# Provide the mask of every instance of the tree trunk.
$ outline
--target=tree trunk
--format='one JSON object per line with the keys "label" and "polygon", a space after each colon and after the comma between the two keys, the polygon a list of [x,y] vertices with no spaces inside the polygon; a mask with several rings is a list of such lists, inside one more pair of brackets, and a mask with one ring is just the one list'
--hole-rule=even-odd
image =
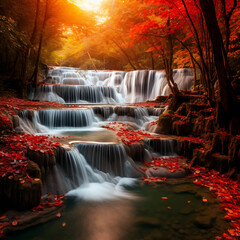
{"label": "tree trunk", "polygon": [[[237,122],[235,119],[236,117],[239,118],[238,103],[234,92],[231,86],[231,83],[225,62],[225,58],[224,54],[226,54],[225,51],[221,32],[217,21],[214,3],[213,4],[213,0],[199,0],[200,6],[204,16],[207,27],[211,40],[214,57],[214,61],[217,73],[219,85],[219,90],[221,105],[224,111],[225,115],[224,117],[228,116],[229,120],[229,124],[228,128],[233,124]],[[235,130],[233,126],[231,127],[232,131],[236,132],[240,131],[237,125]],[[224,119],[219,118],[218,121],[222,121]]]}
{"label": "tree trunk", "polygon": [[36,11],[35,21],[33,31],[31,36],[30,43],[27,47],[24,54],[24,59],[22,64],[21,73],[21,96],[22,98],[26,98],[27,94],[27,71],[29,59],[31,46],[33,43],[36,35],[37,29],[38,20],[39,16],[39,12],[40,0],[37,0]]}
{"label": "tree trunk", "polygon": [[37,60],[36,60],[34,72],[32,77],[33,79],[33,85],[36,86],[37,84],[38,69],[40,60],[41,53],[43,40],[45,29],[48,17],[48,6],[49,0],[46,0],[45,11],[45,12],[42,28],[41,30],[39,43],[37,55]]}

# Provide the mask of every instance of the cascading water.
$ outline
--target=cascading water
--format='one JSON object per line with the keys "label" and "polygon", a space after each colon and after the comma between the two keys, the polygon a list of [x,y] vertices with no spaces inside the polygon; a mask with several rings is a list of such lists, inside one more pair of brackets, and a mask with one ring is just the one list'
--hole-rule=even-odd
{"label": "cascading water", "polygon": [[98,119],[96,117],[92,109],[51,109],[47,110],[41,110],[37,112],[37,118],[40,124],[44,125],[50,128],[57,128],[62,127],[60,128],[67,127],[73,127],[71,128],[81,127],[92,126],[95,121],[96,123]]}
{"label": "cascading water", "polygon": [[[71,68],[58,68],[49,71],[45,81],[50,85],[41,85],[35,89],[34,93],[30,93],[31,99],[45,101],[53,101],[61,103],[116,103],[127,103],[144,102],[147,100],[153,100],[160,95],[166,95],[170,93],[170,90],[167,84],[166,75],[164,71],[145,70],[128,72],[111,71],[83,71]],[[178,69],[173,71],[173,77],[180,90],[190,90],[193,82],[193,71],[190,69]]]}
{"label": "cascading water", "polygon": [[171,139],[145,139],[144,142],[145,147],[152,152],[154,152],[158,153],[162,156],[171,156],[175,155],[176,143],[176,141]]}
{"label": "cascading water", "polygon": [[[153,163],[153,158],[160,159],[175,158],[176,141],[155,136],[148,138],[148,132],[146,139],[126,145],[121,144],[119,139],[95,140],[97,134],[109,137],[112,131],[104,130],[102,126],[114,122],[124,131],[124,125],[130,132],[140,129],[150,130],[160,115],[165,111],[165,107],[161,108],[110,105],[94,106],[89,105],[88,108],[76,108],[48,109],[36,111],[29,110],[19,113],[20,120],[18,130],[33,134],[51,134],[59,136],[70,136],[70,139],[64,139],[62,146],[57,148],[54,156],[56,164],[42,175],[43,185],[43,194],[50,192],[54,194],[65,194],[70,197],[66,200],[66,209],[61,212],[61,226],[57,220],[48,223],[46,231],[40,230],[32,239],[38,238],[49,239],[49,228],[52,232],[53,239],[107,239],[111,240],[130,239],[199,239],[199,230],[195,225],[194,219],[188,216],[189,212],[195,217],[197,209],[201,215],[202,210],[206,211],[207,204],[202,209],[202,199],[198,192],[192,194],[192,183],[189,190],[185,190],[190,186],[185,184],[181,190],[181,184],[162,184],[157,187],[142,186],[134,190],[138,196],[144,195],[141,201],[127,201],[131,199],[137,199],[133,192],[127,191],[125,187],[134,184],[137,178],[145,176],[152,177],[167,178],[185,177],[187,172],[183,169],[172,171],[164,167],[150,167],[144,170],[142,166]],[[57,68],[49,70],[47,80],[50,85],[41,85],[34,93],[33,99],[38,100],[54,101],[64,103],[102,103],[139,102],[154,98],[159,95],[168,94],[169,90],[166,84],[165,73],[158,71],[111,72],[103,71],[77,71],[73,68]],[[174,71],[174,78],[180,89],[190,89],[192,82],[192,70],[183,69]],[[214,229],[222,229],[226,222],[222,225],[217,222],[214,213]],[[132,237],[130,231],[136,228],[138,233]],[[134,211],[140,213],[140,217],[134,219]],[[72,197],[81,199],[86,201],[73,201]],[[146,201],[150,194],[152,190],[151,202]],[[211,228],[203,232],[204,236],[213,229]],[[58,226],[51,227],[53,222],[57,222]],[[130,211],[133,217],[128,222]],[[187,226],[187,230],[182,235],[182,230]],[[209,205],[207,211],[212,210],[212,205]],[[211,232],[206,239],[212,239]],[[78,135],[73,134],[78,131],[83,131]],[[77,213],[74,219],[72,212]],[[44,236],[44,232],[48,233],[48,237]],[[204,198],[207,192],[204,188]],[[27,235],[24,239],[31,239]],[[137,166],[139,166],[145,171],[140,170]],[[104,201],[99,204],[95,201]],[[87,139],[82,139],[83,134]],[[95,132],[98,127],[99,133]],[[64,131],[66,135],[61,135]],[[77,204],[81,206],[76,208]],[[140,203],[140,207],[136,207]]]}
{"label": "cascading water", "polygon": [[[31,95],[33,100],[51,101],[74,104],[79,103],[91,104],[96,103],[107,104],[111,103],[113,104],[127,102],[132,103],[155,99],[159,95],[167,95],[169,91],[166,81],[166,74],[162,71],[146,71],[148,70],[130,72],[116,71],[82,71],[72,68],[66,68],[54,67],[48,71],[45,85],[40,85]],[[170,140],[149,139],[140,144],[141,154],[137,154],[139,148],[127,148],[117,142],[82,141],[81,139],[76,139],[72,144],[73,150],[64,150],[61,155],[57,160],[57,164],[52,171],[52,176],[45,179],[45,192],[52,191],[64,193],[72,189],[75,189],[82,185],[86,185],[92,183],[98,183],[109,182],[116,185],[121,177],[141,177],[144,173],[139,170],[134,161],[140,161],[151,158],[150,152],[155,152],[155,155],[174,155],[173,145]],[[33,134],[62,134],[64,131],[71,134],[75,131],[91,131],[96,128],[104,130],[100,127],[108,122],[121,122],[130,123],[131,129],[141,129],[147,124],[154,120],[156,121],[158,117],[166,108],[158,108],[127,106],[106,105],[83,108],[48,109],[37,111],[25,111],[20,114],[20,130]],[[174,79],[180,89],[190,90],[193,77],[192,70],[186,69],[174,70]]]}
{"label": "cascading water", "polygon": [[76,145],[76,147],[81,153],[92,167],[106,173],[108,173],[112,176],[133,177],[140,177],[141,175],[137,168],[132,160],[130,160],[123,145],[116,144],[90,143],[81,143]]}

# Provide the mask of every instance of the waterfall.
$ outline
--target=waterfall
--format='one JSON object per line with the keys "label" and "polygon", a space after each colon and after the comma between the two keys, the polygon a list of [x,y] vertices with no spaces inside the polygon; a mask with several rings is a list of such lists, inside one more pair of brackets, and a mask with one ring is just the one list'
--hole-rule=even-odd
{"label": "waterfall", "polygon": [[122,186],[125,185],[131,185],[135,183],[136,179],[122,178],[106,173],[93,168],[88,164],[85,158],[79,151],[76,147],[70,151],[62,150],[60,155],[59,153],[57,159],[57,164],[52,171],[43,182],[43,189],[44,193],[52,192],[54,194],[65,194],[68,192],[67,196],[73,196],[88,200],[96,201],[101,200],[114,199],[119,197],[128,198],[132,198],[133,196],[127,193]]}
{"label": "waterfall", "polygon": [[92,109],[51,109],[47,110],[41,110],[37,112],[37,118],[40,124],[44,125],[50,128],[54,128],[59,127],[63,128],[64,127],[81,127],[92,126],[93,122],[97,122],[97,118],[96,118]]}
{"label": "waterfall", "polygon": [[[146,70],[126,72],[116,71],[84,71],[72,68],[55,67],[55,69],[51,69],[46,77],[46,81],[49,85],[41,85],[36,88],[34,94],[30,92],[31,99],[45,101],[53,101],[61,103],[112,103],[112,104],[125,102],[129,103],[142,102],[149,100],[153,100],[160,95],[169,95],[170,90],[167,84],[166,75],[165,71]],[[177,69],[173,71],[173,77],[180,90],[189,90],[192,88],[193,80],[193,69]]]}
{"label": "waterfall", "polygon": [[113,87],[103,86],[98,86],[66,85],[41,85],[36,88],[36,93],[34,96],[34,100],[47,101],[53,101],[61,103],[118,103],[122,102],[121,97]]}
{"label": "waterfall", "polygon": [[141,174],[135,165],[133,161],[129,158],[123,145],[107,143],[106,144],[102,143],[80,143],[75,145],[78,150],[85,158],[88,163],[94,168],[106,173],[108,173],[112,176],[133,177],[137,177],[141,176]]}
{"label": "waterfall", "polygon": [[44,126],[41,124],[40,123],[38,116],[38,112],[36,111],[29,110],[26,110],[19,112],[19,125],[15,130],[18,132],[24,132],[29,134],[33,134],[39,133],[48,132],[48,128]]}
{"label": "waterfall", "polygon": [[149,151],[158,153],[162,156],[172,156],[177,154],[175,154],[176,144],[176,140],[170,139],[145,139],[144,141],[144,145]]}
{"label": "waterfall", "polygon": [[23,131],[30,134],[41,133],[46,133],[51,130],[58,129],[60,130],[69,129],[89,127],[95,126],[96,127],[102,124],[101,122],[99,125],[99,121],[112,122],[125,122],[135,124],[136,129],[145,128],[144,124],[151,123],[151,121],[157,120],[158,116],[164,111],[164,108],[155,109],[151,108],[139,107],[115,106],[98,106],[100,107],[86,108],[74,108],[52,109],[47,109],[36,111],[31,110],[27,110],[19,112],[19,127],[15,130],[19,131]]}
{"label": "waterfall", "polygon": [[[168,139],[145,139],[144,141],[127,146],[123,145],[114,133],[100,127],[109,122],[116,122],[116,127],[127,127],[131,129],[149,129],[154,126],[159,115],[165,110],[165,106],[161,108],[134,106],[120,106],[115,104],[127,102],[143,102],[154,99],[159,95],[164,95],[170,93],[166,80],[166,75],[164,71],[145,70],[128,72],[118,71],[81,71],[73,68],[56,67],[50,69],[46,78],[46,84],[38,86],[30,95],[33,100],[51,101],[74,104],[104,104],[100,106],[94,106],[86,108],[45,109],[37,111],[27,110],[19,113],[20,121],[19,130],[32,134],[44,133],[51,134],[70,135],[70,140],[63,140],[64,144],[68,141],[71,151],[58,147],[56,157],[56,163],[43,178],[43,193],[50,191],[55,194],[67,194],[87,199],[92,197],[94,201],[97,193],[103,199],[129,195],[123,189],[123,185],[128,184],[130,178],[139,178],[147,175],[138,168],[145,161],[150,161],[152,157],[167,156],[174,156],[175,141]],[[180,88],[190,90],[193,78],[192,70],[186,69],[174,70],[173,78]],[[95,129],[102,130],[97,133],[90,132]],[[109,103],[113,105],[104,106]],[[117,124],[122,121],[122,125]]]}

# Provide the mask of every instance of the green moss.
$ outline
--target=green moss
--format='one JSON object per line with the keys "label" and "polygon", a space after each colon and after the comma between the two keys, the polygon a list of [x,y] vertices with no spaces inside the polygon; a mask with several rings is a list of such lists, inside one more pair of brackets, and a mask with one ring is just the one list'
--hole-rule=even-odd
{"label": "green moss", "polygon": [[169,119],[169,120],[173,118],[173,115],[172,115],[168,113],[164,114],[161,114],[159,118],[159,122],[161,120],[165,120]]}

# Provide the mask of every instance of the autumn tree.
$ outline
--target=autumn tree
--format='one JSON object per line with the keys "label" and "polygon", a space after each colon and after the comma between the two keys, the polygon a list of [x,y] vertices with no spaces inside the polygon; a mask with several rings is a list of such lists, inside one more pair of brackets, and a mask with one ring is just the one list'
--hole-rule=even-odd
{"label": "autumn tree", "polygon": [[[41,54],[46,42],[50,42],[53,37],[58,37],[58,43],[64,37],[63,35],[67,28],[74,28],[81,32],[86,32],[93,21],[92,16],[84,12],[78,7],[67,0],[46,0],[42,1],[36,0],[32,1],[24,0],[17,1],[11,0],[7,1],[3,0],[0,6],[0,14],[6,20],[2,21],[2,28],[7,29],[9,23],[14,23],[14,31],[10,31],[15,37],[15,41],[2,42],[3,47],[3,51],[6,55],[9,55],[2,64],[3,68],[6,72],[6,75],[11,75],[9,72],[12,66],[14,66],[14,73],[16,73],[16,77],[20,79],[23,96],[26,96],[26,87],[28,83],[32,83],[32,78],[35,85],[37,79],[39,64],[42,61]],[[19,40],[19,33],[25,36],[24,42]],[[14,45],[17,41],[19,45],[19,51]],[[5,31],[3,34],[4,39],[9,34]],[[52,38],[48,38],[51,34]],[[59,46],[57,43],[57,49]]]}
{"label": "autumn tree", "polygon": [[[240,133],[240,114],[238,110],[240,106],[239,102],[233,90],[231,83],[231,74],[229,71],[229,67],[227,57],[228,47],[229,43],[230,33],[227,33],[225,37],[226,44],[224,45],[223,37],[218,24],[215,7],[213,0],[199,0],[199,3],[204,16],[204,17],[211,40],[215,66],[218,78],[219,88],[219,95],[218,116],[219,116],[218,121],[220,125],[224,127],[229,128],[232,133]],[[236,6],[236,0],[234,3],[231,11],[233,11]]]}

